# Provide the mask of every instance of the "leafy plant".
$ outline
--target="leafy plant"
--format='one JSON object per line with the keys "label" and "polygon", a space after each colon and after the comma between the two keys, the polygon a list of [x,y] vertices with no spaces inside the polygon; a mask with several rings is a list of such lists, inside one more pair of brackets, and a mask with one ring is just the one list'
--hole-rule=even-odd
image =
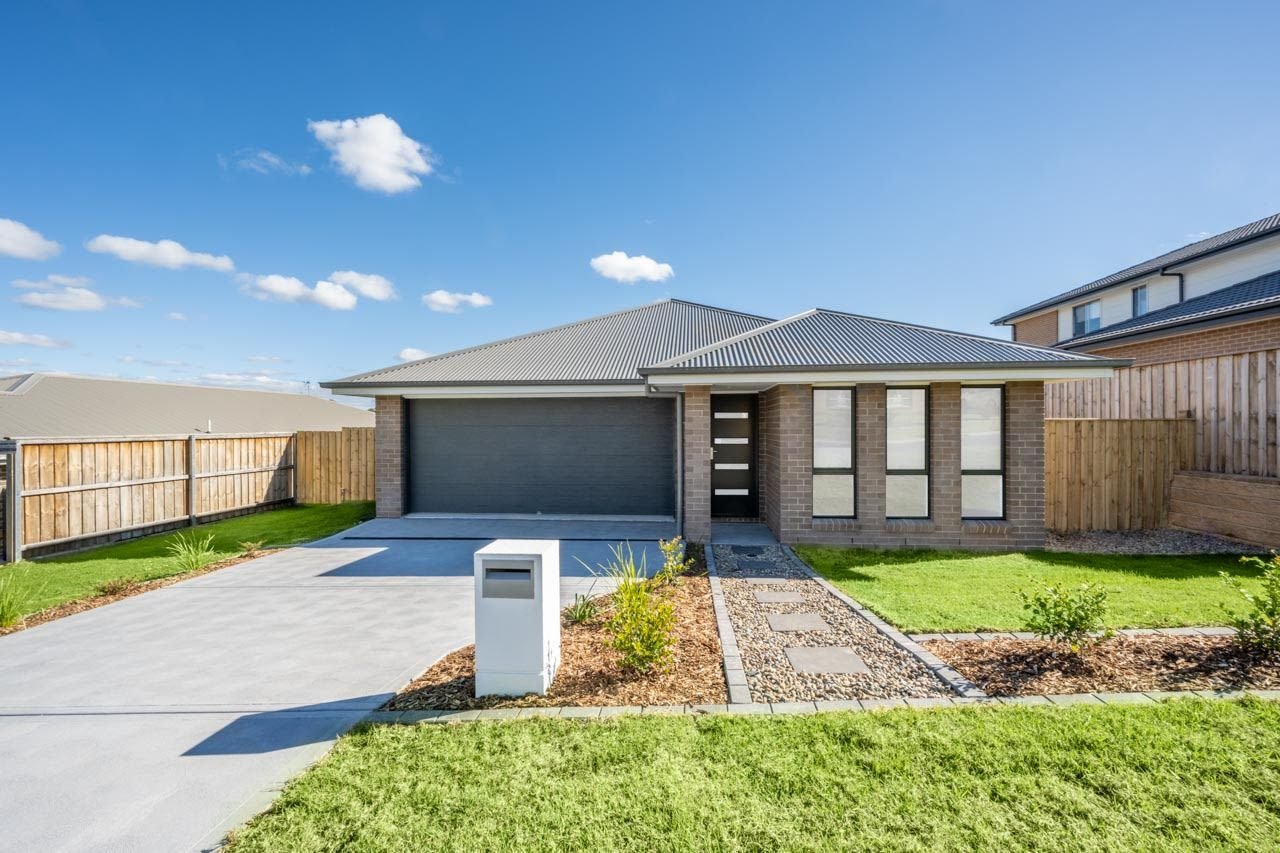
{"label": "leafy plant", "polygon": [[1101,586],[1085,583],[1072,590],[1061,584],[1048,584],[1035,593],[1020,592],[1027,613],[1026,629],[1044,639],[1068,645],[1072,653],[1078,654],[1095,639],[1112,636],[1111,630],[1103,631],[1109,593]]}
{"label": "leafy plant", "polygon": [[95,585],[95,590],[99,596],[114,596],[119,595],[125,592],[137,582],[137,579],[132,577],[110,578]]}
{"label": "leafy plant", "polygon": [[599,609],[595,600],[584,594],[576,594],[573,603],[564,609],[563,613],[565,620],[571,624],[577,624],[589,621],[597,615]]}
{"label": "leafy plant", "polygon": [[664,668],[671,660],[675,614],[671,603],[657,598],[648,579],[643,551],[638,565],[629,542],[610,547],[614,558],[600,568],[604,575],[616,583],[612,612],[604,627],[611,636],[610,645],[621,654],[620,664],[624,669],[644,673]]}
{"label": "leafy plant", "polygon": [[255,541],[243,541],[238,544],[242,556],[249,557],[253,557],[257,556],[263,551],[264,545],[264,540],[259,540]]}
{"label": "leafy plant", "polygon": [[659,546],[664,558],[663,566],[656,575],[656,579],[659,583],[670,584],[675,584],[680,576],[691,570],[695,563],[694,559],[688,555],[682,537],[677,536],[669,540],[659,540]]}
{"label": "leafy plant", "polygon": [[1224,607],[1236,632],[1237,642],[1249,648],[1266,653],[1280,655],[1280,555],[1274,552],[1269,561],[1258,557],[1242,557],[1241,562],[1263,569],[1262,590],[1259,594],[1252,593],[1243,587],[1239,580],[1222,571],[1221,576],[1228,585],[1235,589],[1249,606],[1249,610],[1240,616]]}
{"label": "leafy plant", "polygon": [[8,628],[19,623],[22,619],[26,611],[27,595],[18,584],[16,576],[11,573],[6,573],[0,579],[0,628]]}
{"label": "leafy plant", "polygon": [[210,534],[201,538],[192,533],[190,535],[180,534],[168,545],[167,549],[182,570],[189,572],[198,570],[214,560],[218,556],[213,547],[214,535]]}

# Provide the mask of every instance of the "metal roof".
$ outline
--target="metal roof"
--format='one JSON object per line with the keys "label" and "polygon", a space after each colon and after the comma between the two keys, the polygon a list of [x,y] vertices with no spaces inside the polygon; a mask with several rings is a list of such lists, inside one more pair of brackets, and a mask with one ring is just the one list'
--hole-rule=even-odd
{"label": "metal roof", "polygon": [[711,370],[773,369],[946,366],[1034,366],[1091,363],[1101,360],[1059,350],[822,309],[814,309],[643,369],[644,374]]}
{"label": "metal roof", "polygon": [[374,426],[373,412],[318,397],[298,394],[37,373],[0,377],[0,437],[66,437],[188,434],[207,431],[211,421],[214,433],[282,432],[300,430],[334,430],[346,426]]}
{"label": "metal roof", "polygon": [[770,319],[681,300],[669,299],[618,312],[325,383],[325,388],[417,386],[473,384],[571,384],[643,383],[637,368],[769,323]]}
{"label": "metal roof", "polygon": [[1059,346],[1074,347],[1217,319],[1243,313],[1280,308],[1280,270],[1118,323],[1097,331],[1061,342]]}
{"label": "metal roof", "polygon": [[1105,277],[1020,309],[993,320],[993,325],[999,325],[1010,320],[1059,303],[1072,300],[1123,282],[1149,275],[1168,267],[1188,262],[1202,256],[1280,232],[1280,212],[1248,224],[1196,242],[1124,269]]}

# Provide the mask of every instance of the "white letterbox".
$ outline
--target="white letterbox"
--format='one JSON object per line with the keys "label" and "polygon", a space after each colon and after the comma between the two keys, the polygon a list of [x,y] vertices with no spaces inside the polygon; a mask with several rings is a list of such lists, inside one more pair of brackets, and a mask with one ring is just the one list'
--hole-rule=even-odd
{"label": "white letterbox", "polygon": [[474,554],[475,594],[475,638],[476,695],[521,696],[529,693],[546,694],[558,668],[561,648],[559,589],[559,540],[495,540]]}

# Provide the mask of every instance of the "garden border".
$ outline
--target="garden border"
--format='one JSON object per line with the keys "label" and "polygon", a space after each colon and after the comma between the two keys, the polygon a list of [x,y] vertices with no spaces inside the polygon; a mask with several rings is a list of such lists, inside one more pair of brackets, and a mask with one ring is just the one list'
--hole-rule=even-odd
{"label": "garden border", "polygon": [[704,554],[721,648],[723,665],[728,693],[729,703],[733,705],[746,705],[752,702],[743,664],[735,633],[724,597],[721,581],[716,568],[713,545],[706,544]]}
{"label": "garden border", "polygon": [[[933,641],[960,642],[1003,640],[1029,640],[1036,639],[1037,635],[1031,632],[946,632],[914,634],[908,635],[911,640],[918,643]],[[1234,636],[1236,632],[1235,628],[1216,626],[1196,627],[1140,628],[1116,629],[1115,635],[1133,637],[1146,636],[1197,637]]]}

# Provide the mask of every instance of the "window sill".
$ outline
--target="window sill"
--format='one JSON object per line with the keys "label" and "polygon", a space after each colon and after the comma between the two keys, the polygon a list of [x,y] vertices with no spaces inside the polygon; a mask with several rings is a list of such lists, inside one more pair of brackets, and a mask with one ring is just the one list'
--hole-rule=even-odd
{"label": "window sill", "polygon": [[1012,524],[1004,519],[963,519],[961,525],[963,534],[976,535],[1006,535],[1012,530]]}
{"label": "window sill", "polygon": [[932,532],[936,531],[936,525],[932,518],[921,518],[919,519],[886,519],[886,530],[890,532],[915,533]]}

